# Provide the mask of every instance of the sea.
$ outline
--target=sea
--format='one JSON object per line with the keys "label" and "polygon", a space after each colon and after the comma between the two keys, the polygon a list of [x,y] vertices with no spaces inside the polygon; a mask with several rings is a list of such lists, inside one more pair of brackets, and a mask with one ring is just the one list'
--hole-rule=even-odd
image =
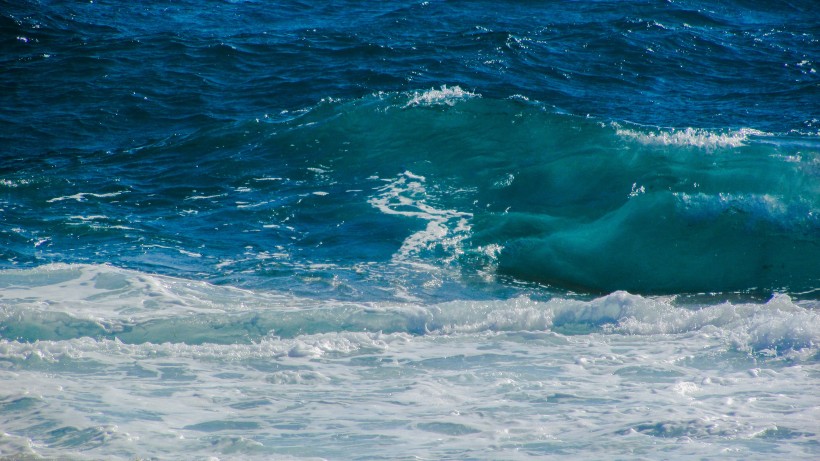
{"label": "sea", "polygon": [[820,9],[816,0],[431,1],[279,0],[0,0],[0,460],[707,460],[815,460],[820,458]]}

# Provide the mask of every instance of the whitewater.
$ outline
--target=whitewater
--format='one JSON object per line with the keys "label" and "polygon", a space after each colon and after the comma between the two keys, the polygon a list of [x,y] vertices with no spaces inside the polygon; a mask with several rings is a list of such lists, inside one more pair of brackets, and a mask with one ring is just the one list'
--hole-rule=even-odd
{"label": "whitewater", "polygon": [[783,295],[764,303],[727,302],[708,306],[677,305],[674,299],[650,298],[619,292],[590,300],[517,298],[501,301],[450,301],[437,304],[395,303],[342,303],[246,291],[102,266],[58,265],[2,274],[4,335],[18,339],[0,344],[5,383],[17,383],[17,390],[6,386],[2,403],[2,450],[12,458],[111,459],[523,459],[556,457],[673,458],[725,457],[742,459],[809,458],[815,453],[818,410],[816,345],[820,339],[818,303],[797,303]]}
{"label": "whitewater", "polygon": [[0,1],[0,460],[244,460],[817,459],[820,455],[820,108],[820,17],[813,3],[662,1],[530,3],[512,2],[189,1],[161,2]]}

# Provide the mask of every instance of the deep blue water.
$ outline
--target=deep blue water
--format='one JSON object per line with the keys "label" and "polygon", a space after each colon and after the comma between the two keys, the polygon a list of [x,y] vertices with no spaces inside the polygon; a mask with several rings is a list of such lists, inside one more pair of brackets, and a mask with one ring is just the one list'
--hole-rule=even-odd
{"label": "deep blue water", "polygon": [[[342,279],[339,295],[368,298],[391,284],[413,285],[415,268],[385,269],[407,238],[433,222],[451,243],[427,241],[409,257],[448,270],[462,297],[476,290],[506,290],[496,281],[526,281],[582,292],[681,293],[755,291],[813,292],[820,280],[820,165],[817,118],[820,105],[820,14],[811,2],[426,2],[95,2],[23,2],[3,2],[0,131],[2,180],[2,267],[35,267],[49,262],[100,263],[246,286],[316,291],[329,279]],[[401,181],[405,172],[423,177],[423,191],[395,190],[388,192],[446,214],[389,214],[372,203],[386,181]],[[490,286],[475,273],[488,271],[498,276]],[[313,273],[321,282],[303,284],[296,276]]]}
{"label": "deep blue water", "polygon": [[816,1],[424,1],[0,1],[0,459],[614,459],[818,459],[820,307],[820,12]]}

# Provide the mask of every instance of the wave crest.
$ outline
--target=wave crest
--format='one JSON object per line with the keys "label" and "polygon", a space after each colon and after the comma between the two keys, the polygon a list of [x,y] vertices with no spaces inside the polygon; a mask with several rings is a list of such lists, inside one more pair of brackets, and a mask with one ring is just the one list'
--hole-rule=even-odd
{"label": "wave crest", "polygon": [[[715,304],[681,305],[675,297],[647,297],[620,291],[589,300],[557,297],[544,301],[525,296],[494,300],[457,300],[434,304],[404,303],[377,303],[361,304],[300,298],[282,294],[242,290],[103,266],[69,266],[59,265],[23,271],[0,271],[0,286],[14,287],[10,292],[24,296],[5,297],[0,317],[0,356],[22,361],[35,356],[46,361],[85,347],[97,348],[104,343],[109,350],[147,351],[170,350],[198,355],[227,354],[273,357],[317,357],[327,354],[345,354],[368,348],[383,349],[418,336],[456,336],[543,331],[568,336],[602,333],[608,335],[644,336],[705,334],[716,338],[727,349],[773,357],[796,352],[811,360],[820,346],[820,312],[816,301],[795,301],[787,295],[777,295],[767,302],[726,302]],[[72,312],[74,304],[84,307],[80,312]]]}
{"label": "wave crest", "polygon": [[658,129],[654,131],[642,131],[635,129],[623,128],[619,123],[612,123],[618,136],[638,142],[645,145],[656,146],[682,146],[710,149],[743,147],[751,136],[764,136],[768,134],[754,129],[744,128],[736,131],[718,132],[688,127],[684,129]]}
{"label": "wave crest", "polygon": [[432,89],[421,92],[414,92],[411,98],[404,107],[427,106],[444,105],[453,106],[460,101],[475,98],[480,98],[481,95],[464,90],[458,86],[449,87],[443,84],[439,90]]}

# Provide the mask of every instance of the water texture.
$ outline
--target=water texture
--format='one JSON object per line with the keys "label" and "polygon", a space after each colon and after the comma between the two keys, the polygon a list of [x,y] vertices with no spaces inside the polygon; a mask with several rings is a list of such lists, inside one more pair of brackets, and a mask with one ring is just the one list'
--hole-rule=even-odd
{"label": "water texture", "polygon": [[820,454],[820,313],[820,12],[812,2],[690,1],[468,2],[124,1],[24,1],[0,2],[0,459],[590,459],[816,459]]}

